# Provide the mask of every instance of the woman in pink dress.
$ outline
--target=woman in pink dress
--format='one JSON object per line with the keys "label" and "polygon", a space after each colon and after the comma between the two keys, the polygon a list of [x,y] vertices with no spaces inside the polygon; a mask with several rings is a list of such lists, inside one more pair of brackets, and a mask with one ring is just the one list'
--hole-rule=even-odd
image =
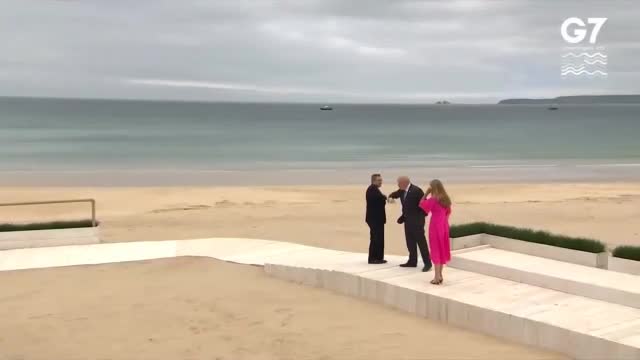
{"label": "woman in pink dress", "polygon": [[424,211],[427,214],[431,213],[428,232],[431,259],[435,268],[435,276],[431,284],[438,285],[442,284],[443,280],[442,271],[445,264],[449,262],[451,258],[449,230],[449,224],[448,220],[451,213],[451,201],[443,186],[442,182],[436,179],[430,182],[430,186],[419,205]]}

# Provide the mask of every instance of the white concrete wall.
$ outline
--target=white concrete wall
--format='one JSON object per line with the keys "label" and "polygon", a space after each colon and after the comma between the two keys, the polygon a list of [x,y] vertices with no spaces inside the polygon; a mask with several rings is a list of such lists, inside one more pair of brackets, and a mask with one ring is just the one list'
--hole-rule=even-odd
{"label": "white concrete wall", "polygon": [[609,257],[608,262],[608,269],[613,271],[631,274],[640,275],[640,261],[635,261],[621,258],[613,257]]}
{"label": "white concrete wall", "polygon": [[523,241],[486,234],[484,236],[484,242],[495,248],[515,252],[566,262],[593,267],[607,268],[607,253],[600,253],[598,254],[568,249]]}
{"label": "white concrete wall", "polygon": [[87,228],[58,229],[46,230],[17,231],[7,232],[0,232],[0,250],[58,246],[95,244],[99,243],[99,227]]}
{"label": "white concrete wall", "polygon": [[451,251],[474,247],[480,246],[486,243],[484,238],[486,234],[477,234],[463,237],[455,238],[451,238]]}

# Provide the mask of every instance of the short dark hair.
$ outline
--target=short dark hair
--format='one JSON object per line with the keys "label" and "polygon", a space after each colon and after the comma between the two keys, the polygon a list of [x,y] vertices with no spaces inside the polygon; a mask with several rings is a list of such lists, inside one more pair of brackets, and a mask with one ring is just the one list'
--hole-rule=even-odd
{"label": "short dark hair", "polygon": [[381,174],[377,173],[375,173],[371,175],[371,182],[373,183],[377,178],[381,177]]}

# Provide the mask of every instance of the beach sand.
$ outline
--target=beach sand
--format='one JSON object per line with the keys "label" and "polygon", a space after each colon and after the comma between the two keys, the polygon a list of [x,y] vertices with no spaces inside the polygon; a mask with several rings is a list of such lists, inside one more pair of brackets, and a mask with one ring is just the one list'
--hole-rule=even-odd
{"label": "beach sand", "polygon": [[518,345],[444,325],[374,304],[331,293],[320,289],[308,288],[269,277],[258,267],[230,264],[204,258],[182,258],[115,264],[6,272],[0,272],[0,282],[3,288],[0,301],[0,359],[50,360],[55,359],[189,360],[194,359],[256,360],[267,359],[509,359],[565,359],[559,355]]}
{"label": "beach sand", "polygon": [[[259,238],[293,242],[348,251],[366,251],[368,244],[368,229],[364,221],[364,193],[366,186],[282,186],[278,187],[111,187],[84,188],[74,187],[37,188],[33,187],[0,187],[0,202],[8,202],[84,198],[96,198],[97,212],[101,225],[101,238],[106,242],[181,239],[215,237],[240,237]],[[568,235],[592,237],[612,245],[623,244],[640,244],[640,228],[634,220],[640,218],[640,183],[552,183],[546,184],[454,184],[448,187],[454,202],[454,206],[451,222],[489,221],[501,224],[541,229]],[[88,204],[69,204],[0,208],[0,222],[87,218],[90,214]],[[398,203],[387,205],[388,220],[386,245],[387,253],[402,255],[406,254],[402,227],[394,223],[400,212]],[[391,183],[382,187],[385,194],[395,189]]]}
{"label": "beach sand", "polygon": [[[0,273],[0,320],[0,359],[261,359],[552,359],[556,355],[473,334],[354,299],[265,277],[259,268],[221,263],[210,259],[182,258],[147,262]],[[0,188],[1,202],[88,198],[96,198],[103,242],[182,239],[213,237],[249,237],[301,243],[327,248],[363,252],[368,248],[368,230],[364,222],[364,186],[282,186],[278,187],[102,187],[96,188],[58,187],[48,188],[22,187]],[[554,183],[550,184],[455,184],[448,187],[455,204],[451,222],[487,221],[548,230],[564,234],[593,237],[613,244],[640,244],[640,229],[634,220],[640,218],[640,183]],[[89,211],[87,203],[6,208],[0,208],[0,222],[87,218]],[[386,253],[406,255],[402,227],[395,223],[400,204],[389,204]],[[385,185],[383,191],[389,193],[394,186]]]}

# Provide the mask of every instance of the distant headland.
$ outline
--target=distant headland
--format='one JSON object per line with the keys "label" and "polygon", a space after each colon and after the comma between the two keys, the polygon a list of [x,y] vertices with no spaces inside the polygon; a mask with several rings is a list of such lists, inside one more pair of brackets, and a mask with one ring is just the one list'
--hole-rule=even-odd
{"label": "distant headland", "polygon": [[523,98],[505,99],[498,102],[498,104],[575,104],[640,104],[640,95],[585,95],[583,96],[562,96],[554,98],[533,99]]}

